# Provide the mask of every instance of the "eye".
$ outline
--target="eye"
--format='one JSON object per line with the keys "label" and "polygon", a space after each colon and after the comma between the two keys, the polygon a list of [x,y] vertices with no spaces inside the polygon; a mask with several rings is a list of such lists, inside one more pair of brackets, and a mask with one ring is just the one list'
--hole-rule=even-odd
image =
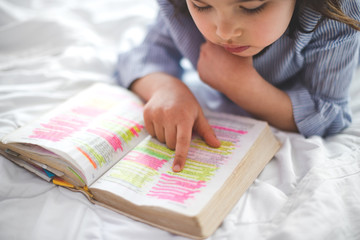
{"label": "eye", "polygon": [[266,4],[265,3],[255,8],[246,8],[242,6],[239,7],[246,13],[249,14],[257,14],[261,12],[263,10],[264,10]]}
{"label": "eye", "polygon": [[211,6],[205,6],[201,7],[193,3],[192,3],[194,8],[199,12],[201,12],[206,11],[211,9]]}

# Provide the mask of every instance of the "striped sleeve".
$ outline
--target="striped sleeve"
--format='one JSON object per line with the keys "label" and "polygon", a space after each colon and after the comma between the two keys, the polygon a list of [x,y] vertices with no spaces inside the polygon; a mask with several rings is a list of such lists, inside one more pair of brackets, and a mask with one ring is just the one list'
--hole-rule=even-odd
{"label": "striped sleeve", "polygon": [[151,73],[158,72],[163,72],[172,75],[176,77],[180,77],[183,71],[179,63],[182,56],[174,43],[166,25],[167,24],[161,14],[159,14],[155,22],[150,29],[142,44],[141,44],[130,51],[120,54],[118,58],[115,75],[117,82],[122,86],[127,88],[137,79]]}
{"label": "striped sleeve", "polygon": [[[349,88],[353,74],[358,62],[359,56],[359,44],[360,42],[359,33],[346,25],[332,20],[325,20],[319,26],[312,35],[312,39],[303,51],[304,61],[303,70],[297,75],[297,85],[287,92],[292,102],[294,118],[300,132],[307,137],[313,135],[325,136],[334,134],[339,132],[351,124],[351,112],[349,106]],[[308,17],[305,21],[312,21]],[[357,6],[352,6],[351,9],[359,7]],[[356,18],[359,19],[359,12]]]}

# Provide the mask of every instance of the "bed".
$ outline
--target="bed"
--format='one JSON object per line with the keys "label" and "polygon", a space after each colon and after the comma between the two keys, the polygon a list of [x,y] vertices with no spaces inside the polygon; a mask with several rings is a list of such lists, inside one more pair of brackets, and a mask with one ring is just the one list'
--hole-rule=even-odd
{"label": "bed", "polygon": [[[156,17],[157,7],[154,0],[1,0],[0,5],[0,137],[25,124],[93,83],[100,82],[115,83],[113,76],[117,54],[140,43],[148,26]],[[360,95],[360,69],[358,69],[352,82],[351,93],[351,108],[353,112],[353,124],[340,134],[323,139],[315,136],[307,139],[298,134],[272,129],[283,146],[238,202],[219,228],[209,239],[213,240],[236,239],[276,240],[283,239],[360,239]],[[184,238],[131,219],[107,209],[90,203],[84,195],[50,184],[0,156],[0,239],[134,239],[180,240]],[[216,94],[204,86],[199,89],[196,72],[187,67],[186,79],[201,102],[207,94]],[[202,102],[205,107],[237,111],[220,98],[212,102]]]}

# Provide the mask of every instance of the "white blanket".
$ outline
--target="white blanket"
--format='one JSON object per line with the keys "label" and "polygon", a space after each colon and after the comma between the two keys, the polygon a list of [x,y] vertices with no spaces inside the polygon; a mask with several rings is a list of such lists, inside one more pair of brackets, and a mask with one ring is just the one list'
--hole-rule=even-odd
{"label": "white blanket", "polygon": [[[91,84],[95,82],[114,82],[113,73],[117,54],[137,44],[143,39],[147,25],[156,17],[157,7],[154,0],[0,0],[0,137],[23,125]],[[305,138],[297,134],[274,130],[276,135],[282,143],[282,147],[251,187],[243,196],[210,240],[235,239],[269,239],[360,239],[360,95],[360,70],[358,70],[351,89],[353,118],[352,126],[339,134],[325,139],[318,137]],[[151,239],[186,239],[133,220],[102,207],[91,204],[82,194],[72,192],[44,181],[0,156],[0,239]],[[201,92],[196,92],[199,98],[203,97]],[[188,74],[190,78],[195,74]]]}

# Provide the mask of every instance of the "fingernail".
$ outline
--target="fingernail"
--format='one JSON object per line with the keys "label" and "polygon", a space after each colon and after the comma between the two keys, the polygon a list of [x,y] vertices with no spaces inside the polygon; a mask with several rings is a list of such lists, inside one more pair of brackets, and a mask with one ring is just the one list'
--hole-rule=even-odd
{"label": "fingernail", "polygon": [[173,171],[176,172],[180,172],[181,170],[181,169],[180,165],[176,164],[178,165],[173,166]]}

